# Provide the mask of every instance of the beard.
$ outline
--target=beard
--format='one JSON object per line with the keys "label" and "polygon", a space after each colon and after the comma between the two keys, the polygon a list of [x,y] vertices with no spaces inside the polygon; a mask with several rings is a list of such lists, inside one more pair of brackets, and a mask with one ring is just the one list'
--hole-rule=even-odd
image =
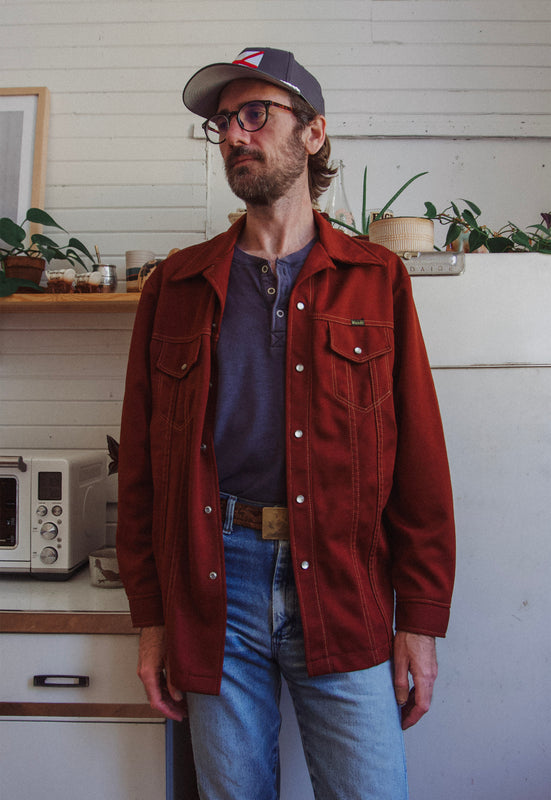
{"label": "beard", "polygon": [[225,160],[225,170],[228,183],[233,193],[239,198],[250,205],[269,206],[285,195],[303,173],[306,165],[308,156],[305,151],[301,136],[301,129],[297,126],[278,153],[278,163],[261,171],[251,170],[249,164],[235,165],[235,161],[240,157],[246,155],[250,156],[261,164],[266,164],[266,157],[264,153],[252,147],[239,146],[230,151]]}

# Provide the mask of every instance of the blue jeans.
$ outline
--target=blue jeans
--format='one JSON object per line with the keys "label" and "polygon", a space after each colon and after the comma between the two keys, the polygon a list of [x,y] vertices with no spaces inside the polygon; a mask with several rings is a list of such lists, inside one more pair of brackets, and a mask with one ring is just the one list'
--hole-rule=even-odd
{"label": "blue jeans", "polygon": [[204,800],[277,800],[279,793],[279,747],[281,675],[286,679],[295,710],[316,800],[406,800],[408,794],[404,750],[399,710],[394,697],[390,662],[366,670],[309,678],[305,666],[303,635],[288,542],[263,540],[259,531],[233,525],[233,502],[229,499],[224,529],[228,612],[223,678],[220,697],[188,693],[188,707],[200,797]]}

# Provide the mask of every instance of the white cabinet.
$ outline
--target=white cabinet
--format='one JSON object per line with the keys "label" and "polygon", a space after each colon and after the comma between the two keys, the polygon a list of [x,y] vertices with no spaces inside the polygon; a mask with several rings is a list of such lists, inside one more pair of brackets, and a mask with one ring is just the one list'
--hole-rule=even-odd
{"label": "white cabinet", "polygon": [[144,691],[136,675],[137,637],[132,635],[37,633],[2,633],[0,639],[3,680],[0,689],[0,766],[3,790],[6,796],[40,800],[45,797],[114,800],[160,800],[166,796],[165,757],[165,720],[150,717]]}
{"label": "white cabinet", "polygon": [[31,800],[73,800],[162,800],[171,794],[172,777],[166,769],[165,721],[150,709],[144,690],[136,674],[138,638],[130,623],[124,594],[118,590],[107,591],[90,587],[88,575],[84,572],[62,584],[43,584],[28,578],[0,577],[0,752],[1,796]]}
{"label": "white cabinet", "polygon": [[164,762],[165,756],[164,723],[93,720],[86,722],[75,719],[38,719],[4,718],[0,723],[0,767],[3,796],[28,800],[74,800],[99,800],[161,800],[166,796]]}

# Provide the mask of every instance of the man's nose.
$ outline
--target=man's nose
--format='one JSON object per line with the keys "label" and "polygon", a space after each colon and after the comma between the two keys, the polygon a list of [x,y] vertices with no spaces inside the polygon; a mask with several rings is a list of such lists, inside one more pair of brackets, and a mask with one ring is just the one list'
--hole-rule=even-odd
{"label": "man's nose", "polygon": [[249,142],[250,138],[250,134],[241,127],[238,122],[237,116],[233,116],[230,121],[226,136],[226,142],[233,146]]}

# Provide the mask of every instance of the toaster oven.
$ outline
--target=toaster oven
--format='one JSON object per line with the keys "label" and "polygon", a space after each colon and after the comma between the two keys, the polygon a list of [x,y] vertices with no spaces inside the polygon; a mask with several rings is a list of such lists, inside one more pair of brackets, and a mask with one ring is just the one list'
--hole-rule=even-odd
{"label": "toaster oven", "polygon": [[79,450],[0,450],[0,573],[28,573],[41,579],[64,580],[86,562],[91,552],[105,543],[106,529],[106,504],[107,456],[99,451]]}

